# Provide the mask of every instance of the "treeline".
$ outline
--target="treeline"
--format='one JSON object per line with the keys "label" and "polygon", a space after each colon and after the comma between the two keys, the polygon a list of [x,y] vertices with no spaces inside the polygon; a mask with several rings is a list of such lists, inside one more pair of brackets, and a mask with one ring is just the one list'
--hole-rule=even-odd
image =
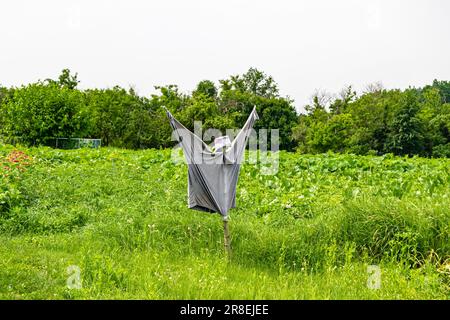
{"label": "treeline", "polygon": [[138,96],[134,90],[120,88],[79,90],[77,76],[65,68],[57,80],[49,79],[17,88],[0,88],[0,134],[5,142],[17,142],[27,145],[51,145],[55,138],[77,137],[102,139],[102,145],[127,148],[157,148],[171,146],[171,130],[163,106],[167,107],[182,123],[192,130],[195,120],[203,122],[203,129],[216,128],[224,132],[228,128],[240,128],[244,123],[253,108],[256,104],[260,118],[255,128],[280,129],[280,148],[292,150],[295,146],[290,130],[297,124],[298,116],[291,100],[280,96],[277,85],[272,78],[255,69],[251,69],[243,75],[233,76],[220,82],[219,88],[210,80],[201,81],[190,95],[180,93],[176,85],[156,87],[159,93],[146,97]]}
{"label": "treeline", "polygon": [[342,90],[338,96],[331,99],[329,95],[320,93],[315,95],[311,104],[306,106],[307,114],[299,116],[299,123],[293,130],[293,138],[297,143],[300,151],[311,153],[319,153],[329,151],[379,155],[389,153],[400,155],[414,155],[438,157],[450,157],[450,81],[434,81],[432,85],[428,85],[423,88],[411,88],[404,90],[384,90],[381,85],[373,85],[368,87],[366,92],[359,96],[350,86]]}
{"label": "treeline", "polygon": [[336,96],[320,93],[313,95],[312,102],[305,107],[307,114],[297,114],[292,99],[280,96],[278,86],[273,78],[252,67],[244,75],[236,75],[220,81],[218,87],[210,80],[201,81],[190,94],[181,93],[176,85],[156,87],[158,93],[147,97],[139,96],[133,89],[115,88],[79,90],[77,76],[65,68],[58,79],[48,79],[20,87],[0,88],[0,135],[5,142],[33,145],[51,145],[56,138],[102,138],[102,145],[136,149],[143,148],[156,148],[172,146],[171,130],[162,106],[166,106],[182,123],[192,130],[194,120],[202,120],[203,128],[216,128],[223,131],[228,128],[240,128],[255,105],[260,118],[255,128],[280,129],[280,149],[313,153],[320,153],[328,151],[362,154],[376,154],[393,153],[399,155],[415,155],[439,157],[450,157],[450,81],[436,81],[423,88],[410,88],[406,90],[387,90],[378,85],[372,85],[363,93],[359,95],[349,86]]}

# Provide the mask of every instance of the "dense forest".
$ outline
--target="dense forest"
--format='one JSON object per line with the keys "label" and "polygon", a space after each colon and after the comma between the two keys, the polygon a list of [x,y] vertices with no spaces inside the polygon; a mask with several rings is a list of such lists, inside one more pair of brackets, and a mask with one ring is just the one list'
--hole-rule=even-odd
{"label": "dense forest", "polygon": [[126,89],[117,86],[112,88],[80,90],[78,77],[67,69],[63,70],[58,79],[47,79],[19,87],[0,87],[0,136],[4,142],[28,145],[51,145],[56,138],[69,137],[102,139],[102,145],[134,149],[168,147],[172,145],[169,125],[162,106],[166,106],[184,125],[193,130],[193,120],[203,121],[203,129],[216,128],[223,131],[228,128],[238,128],[242,126],[252,108],[256,106],[260,119],[254,128],[279,129],[280,139],[280,149],[310,153],[321,153],[329,151],[359,154],[376,154],[417,155],[429,157],[450,157],[450,81],[434,80],[432,84],[419,88],[386,90],[379,84],[370,85],[363,93],[356,93],[350,85],[335,95],[319,92],[313,94],[310,104],[305,106],[305,113],[297,114],[292,98],[280,96],[278,85],[272,77],[251,67],[245,74],[232,76],[219,82],[218,86],[211,80],[202,80],[190,94],[181,93],[176,85],[156,86],[158,93],[148,96],[140,96],[132,88]]}

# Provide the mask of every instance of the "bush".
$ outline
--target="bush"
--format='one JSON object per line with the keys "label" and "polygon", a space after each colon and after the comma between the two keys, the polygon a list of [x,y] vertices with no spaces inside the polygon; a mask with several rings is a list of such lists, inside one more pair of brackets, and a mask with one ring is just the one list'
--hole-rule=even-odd
{"label": "bush", "polygon": [[448,143],[444,145],[438,145],[434,147],[433,146],[432,156],[435,157],[449,157],[450,159],[450,143]]}
{"label": "bush", "polygon": [[6,139],[14,141],[19,137],[22,144],[33,145],[44,144],[48,143],[51,139],[59,137],[71,137],[82,136],[85,126],[86,116],[83,107],[83,95],[80,91],[59,86],[59,84],[38,82],[24,87],[11,89],[10,94],[6,97],[1,110],[1,117],[3,120],[3,126],[1,130]]}

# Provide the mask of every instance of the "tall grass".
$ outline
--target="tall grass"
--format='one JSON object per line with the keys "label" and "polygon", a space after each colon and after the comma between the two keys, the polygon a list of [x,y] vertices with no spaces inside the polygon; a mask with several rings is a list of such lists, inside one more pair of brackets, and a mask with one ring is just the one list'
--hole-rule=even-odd
{"label": "tall grass", "polygon": [[[3,244],[0,249],[0,298],[11,298],[235,298],[306,299],[449,298],[450,216],[450,161],[445,159],[400,158],[388,156],[372,157],[328,154],[313,156],[280,152],[280,171],[272,176],[261,175],[256,165],[245,165],[242,169],[238,187],[237,208],[231,212],[230,228],[232,236],[233,258],[228,263],[224,254],[221,218],[217,215],[193,211],[186,208],[186,168],[170,161],[170,150],[131,151],[107,148],[96,150],[83,149],[70,151],[36,148],[24,150],[33,157],[33,164],[8,183],[7,189],[13,184],[19,195],[0,214],[0,238]],[[83,288],[79,290],[66,288],[67,268],[70,264],[80,266]],[[367,287],[367,265],[377,265],[381,268],[382,284],[378,290]],[[0,155],[6,156],[13,147],[0,147]]]}

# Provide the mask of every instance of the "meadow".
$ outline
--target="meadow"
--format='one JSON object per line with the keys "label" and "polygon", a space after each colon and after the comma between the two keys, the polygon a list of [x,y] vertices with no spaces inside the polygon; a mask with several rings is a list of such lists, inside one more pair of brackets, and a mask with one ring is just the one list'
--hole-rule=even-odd
{"label": "meadow", "polygon": [[[242,167],[237,190],[237,208],[230,211],[230,226],[233,253],[229,262],[224,251],[222,221],[219,215],[187,209],[187,167],[172,161],[170,149],[136,151],[112,148],[60,150],[43,147],[24,148],[2,145],[0,152],[0,299],[450,299],[450,159],[436,159],[397,157],[389,154],[382,156],[361,156],[331,153],[310,155],[281,151],[279,172],[274,175],[262,175],[257,164],[246,164]],[[77,289],[67,285],[78,270],[81,284]]]}

